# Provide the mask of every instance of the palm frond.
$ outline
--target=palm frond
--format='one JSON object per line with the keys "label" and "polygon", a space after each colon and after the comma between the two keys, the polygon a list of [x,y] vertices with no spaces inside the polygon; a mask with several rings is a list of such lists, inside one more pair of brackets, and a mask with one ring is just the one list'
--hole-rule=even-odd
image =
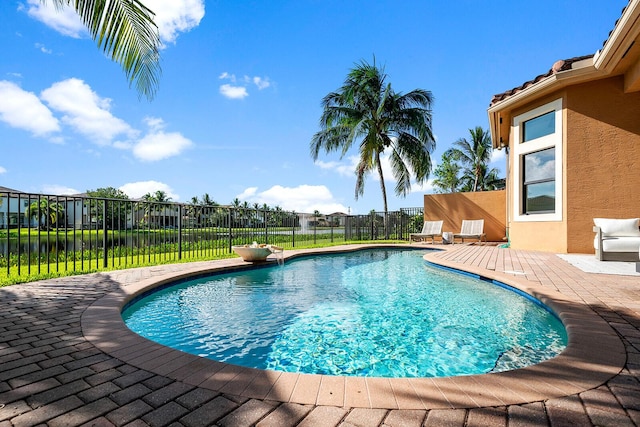
{"label": "palm frond", "polygon": [[[122,66],[130,85],[135,83],[138,93],[150,100],[154,97],[158,87],[161,71],[159,63],[159,50],[160,42],[157,27],[154,21],[154,13],[139,0],[51,0],[57,8],[66,5],[74,8],[87,28],[92,38],[108,57]],[[40,0],[44,3],[48,0]]]}

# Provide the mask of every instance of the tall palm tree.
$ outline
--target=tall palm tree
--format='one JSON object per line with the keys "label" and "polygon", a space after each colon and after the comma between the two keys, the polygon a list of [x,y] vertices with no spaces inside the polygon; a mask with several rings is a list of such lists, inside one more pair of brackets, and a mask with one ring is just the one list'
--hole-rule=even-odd
{"label": "tall palm tree", "polygon": [[[65,6],[73,7],[88,30],[92,38],[108,57],[122,66],[130,86],[135,83],[138,93],[145,96],[151,101],[157,91],[159,76],[161,72],[159,62],[159,51],[160,41],[157,27],[154,21],[155,14],[139,0],[50,0],[58,10]],[[41,0],[42,3],[47,3],[49,0]]]}
{"label": "tall palm tree", "polygon": [[468,182],[469,191],[482,191],[483,189],[481,181],[486,171],[491,158],[492,146],[490,137],[490,133],[479,126],[469,130],[471,137],[470,141],[462,137],[454,143],[455,148],[447,149],[447,155],[451,156],[454,160],[459,161],[463,166],[463,175],[462,179]]}
{"label": "tall palm tree", "polygon": [[395,193],[399,196],[406,196],[411,188],[411,169],[418,184],[426,181],[431,171],[431,153],[435,147],[435,142],[432,132],[432,118],[431,107],[433,100],[431,92],[418,88],[406,94],[394,92],[383,69],[376,66],[375,59],[372,65],[364,61],[354,67],[348,74],[342,87],[336,92],[330,93],[322,99],[323,112],[320,121],[321,130],[313,136],[310,146],[312,158],[316,160],[321,149],[326,152],[341,151],[341,159],[355,143],[359,148],[359,161],[355,171],[356,175],[355,199],[363,195],[365,177],[376,169],[380,180],[385,214],[388,210],[387,197],[381,159],[382,154],[388,150],[393,175],[396,180]]}

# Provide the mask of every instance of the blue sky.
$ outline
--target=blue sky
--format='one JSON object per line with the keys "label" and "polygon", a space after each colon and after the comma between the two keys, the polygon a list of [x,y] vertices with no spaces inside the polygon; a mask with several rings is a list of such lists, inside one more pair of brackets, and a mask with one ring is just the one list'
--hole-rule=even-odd
{"label": "blue sky", "polygon": [[[383,64],[394,89],[404,93],[420,87],[434,93],[433,130],[438,142],[432,158],[435,165],[455,140],[468,136],[470,127],[488,127],[487,108],[492,97],[549,70],[556,60],[595,53],[609,35],[627,0],[543,0],[377,1],[321,0],[263,1],[146,0],[145,5],[154,10],[162,41],[160,87],[151,103],[129,87],[121,67],[107,59],[81,27],[72,11],[61,12],[42,6],[40,0],[0,1],[0,185],[27,192],[49,194],[72,194],[107,186],[119,188],[133,198],[161,189],[180,202],[207,193],[219,204],[229,204],[234,199],[300,211],[365,213],[383,208],[379,181],[373,174],[366,180],[364,196],[355,201],[354,151],[341,159],[337,154],[321,155],[316,163],[310,156],[309,141],[318,128],[321,98],[340,87],[350,69],[361,60]],[[389,209],[422,206],[423,194],[433,192],[429,184],[413,187],[407,198],[395,197],[393,177],[387,168],[386,181]],[[494,166],[504,171],[505,157],[496,151]]]}

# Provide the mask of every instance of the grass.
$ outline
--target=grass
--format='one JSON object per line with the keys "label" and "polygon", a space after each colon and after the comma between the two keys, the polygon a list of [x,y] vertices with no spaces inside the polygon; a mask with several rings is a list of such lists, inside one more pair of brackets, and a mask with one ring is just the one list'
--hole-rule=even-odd
{"label": "grass", "polygon": [[[94,256],[89,259],[78,259],[36,264],[27,264],[4,266],[0,271],[0,287],[48,279],[86,274],[92,273],[168,264],[172,264],[214,260],[239,257],[234,253],[224,251],[206,252],[195,249],[191,251],[183,251],[182,259],[178,259],[178,252],[169,252],[145,253],[133,255],[117,256],[112,253],[108,255],[108,267],[102,267],[102,258]],[[408,243],[402,240],[343,241],[337,242],[323,241],[319,240],[315,243],[311,242],[301,242],[296,244],[295,249],[307,249],[352,244],[375,243]]]}

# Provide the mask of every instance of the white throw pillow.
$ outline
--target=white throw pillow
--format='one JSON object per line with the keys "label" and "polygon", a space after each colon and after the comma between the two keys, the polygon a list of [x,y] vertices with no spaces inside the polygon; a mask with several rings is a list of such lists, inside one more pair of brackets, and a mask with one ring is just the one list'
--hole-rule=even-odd
{"label": "white throw pillow", "polygon": [[626,236],[640,236],[640,232],[639,228],[640,218],[620,219],[594,218],[595,225],[601,228],[602,234],[605,236],[615,236],[619,237]]}

